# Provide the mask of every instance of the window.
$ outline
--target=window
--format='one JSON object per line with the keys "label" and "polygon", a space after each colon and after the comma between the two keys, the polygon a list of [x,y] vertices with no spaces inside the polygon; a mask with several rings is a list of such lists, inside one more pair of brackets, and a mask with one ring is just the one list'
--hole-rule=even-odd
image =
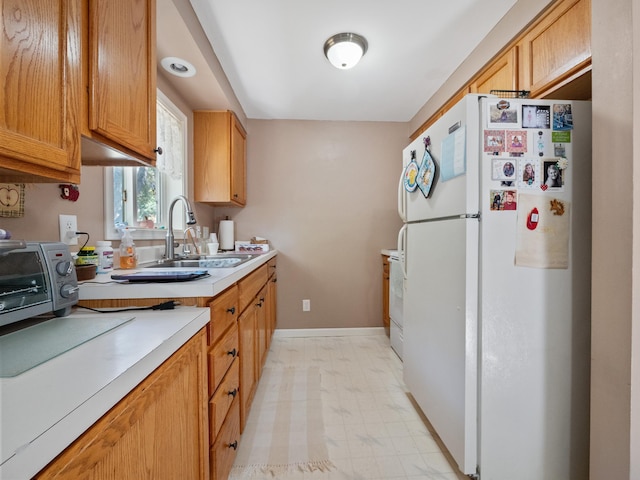
{"label": "window", "polygon": [[[168,206],[174,197],[186,193],[186,158],[185,151],[187,127],[187,118],[165,95],[158,91],[157,104],[157,145],[163,149],[162,155],[158,155],[156,167],[135,166],[131,167],[108,167],[105,172],[105,238],[112,240],[119,239],[121,235],[118,230],[125,226],[135,229],[132,236],[138,239],[147,239],[164,238],[168,224]],[[174,213],[173,225],[175,230],[182,230],[185,223],[184,214],[179,208],[180,214]]]}

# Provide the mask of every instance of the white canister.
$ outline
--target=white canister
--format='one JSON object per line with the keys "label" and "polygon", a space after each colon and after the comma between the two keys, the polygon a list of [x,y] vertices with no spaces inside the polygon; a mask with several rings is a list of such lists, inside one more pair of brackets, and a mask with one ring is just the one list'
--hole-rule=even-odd
{"label": "white canister", "polygon": [[99,261],[97,268],[97,273],[106,273],[112,271],[114,265],[113,258],[114,254],[112,246],[110,241],[96,241],[96,253],[98,257]]}

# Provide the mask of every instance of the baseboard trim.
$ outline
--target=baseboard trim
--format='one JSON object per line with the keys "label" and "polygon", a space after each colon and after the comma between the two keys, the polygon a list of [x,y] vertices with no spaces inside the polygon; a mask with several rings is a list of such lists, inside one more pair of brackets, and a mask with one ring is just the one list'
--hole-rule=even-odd
{"label": "baseboard trim", "polygon": [[384,327],[364,327],[360,328],[329,328],[307,329],[276,329],[273,336],[280,337],[310,337],[333,336],[361,336],[382,335],[386,335]]}

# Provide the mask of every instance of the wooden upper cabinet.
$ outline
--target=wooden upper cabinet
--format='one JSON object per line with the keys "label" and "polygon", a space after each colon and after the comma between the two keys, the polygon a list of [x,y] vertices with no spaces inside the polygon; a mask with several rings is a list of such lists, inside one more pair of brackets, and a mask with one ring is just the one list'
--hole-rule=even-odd
{"label": "wooden upper cabinet", "polygon": [[531,90],[531,97],[538,98],[591,70],[591,0],[561,0],[533,28],[524,35],[518,45],[522,58],[527,60],[520,63],[520,89]]}
{"label": "wooden upper cabinet", "polygon": [[[156,9],[155,0],[83,0],[86,29],[83,33],[83,75],[85,90],[83,114],[86,115],[83,135],[149,164],[155,164],[156,152]],[[108,164],[108,161],[95,160],[89,153],[85,156],[83,150],[83,164]]]}
{"label": "wooden upper cabinet", "polygon": [[220,206],[244,206],[246,202],[246,132],[234,113],[230,111],[194,111],[194,191],[195,201]]}
{"label": "wooden upper cabinet", "polygon": [[3,0],[0,4],[2,19],[0,49],[0,72],[3,88],[0,100],[0,181],[36,182],[61,181],[77,183],[80,177],[80,125],[79,121],[81,77],[80,62],[80,39],[81,19],[80,0]]}
{"label": "wooden upper cabinet", "polygon": [[485,93],[489,94],[492,90],[518,90],[517,72],[517,47],[513,47],[505,53],[494,62],[483,72],[470,83],[470,93]]}

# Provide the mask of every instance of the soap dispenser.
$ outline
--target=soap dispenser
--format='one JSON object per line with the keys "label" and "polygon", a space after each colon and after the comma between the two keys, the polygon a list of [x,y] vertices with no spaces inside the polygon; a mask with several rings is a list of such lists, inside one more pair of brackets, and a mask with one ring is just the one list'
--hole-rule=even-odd
{"label": "soap dispenser", "polygon": [[132,238],[130,234],[131,230],[127,229],[122,230],[123,233],[121,241],[119,250],[120,254],[120,269],[131,269],[136,268],[137,264],[137,257],[134,243]]}

